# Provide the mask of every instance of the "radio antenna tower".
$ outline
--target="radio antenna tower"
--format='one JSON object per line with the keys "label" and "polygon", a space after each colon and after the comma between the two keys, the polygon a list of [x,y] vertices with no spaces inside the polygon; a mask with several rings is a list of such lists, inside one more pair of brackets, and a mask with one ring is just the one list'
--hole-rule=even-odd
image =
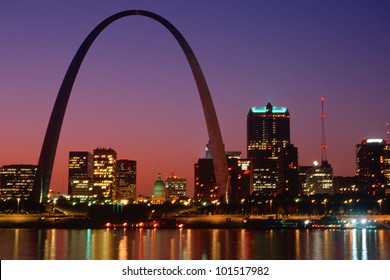
{"label": "radio antenna tower", "polygon": [[389,124],[388,121],[386,125],[387,125],[386,138],[386,140],[389,144]]}
{"label": "radio antenna tower", "polygon": [[327,154],[327,149],[325,133],[325,120],[324,107],[324,103],[325,99],[323,96],[321,99],[321,107],[322,111],[321,115],[322,127],[322,134],[321,153],[321,165],[324,166],[328,165]]}

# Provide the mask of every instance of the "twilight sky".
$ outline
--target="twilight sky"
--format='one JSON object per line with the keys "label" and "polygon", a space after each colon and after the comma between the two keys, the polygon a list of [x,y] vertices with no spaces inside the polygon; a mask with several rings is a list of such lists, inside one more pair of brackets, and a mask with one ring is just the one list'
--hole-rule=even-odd
{"label": "twilight sky", "polygon": [[[0,164],[37,164],[44,135],[54,102],[64,75],[76,51],[89,32],[101,21],[117,12],[133,9],[142,9],[157,13],[172,23],[187,40],[198,59],[210,89],[219,120],[226,150],[242,151],[246,157],[246,116],[251,106],[261,107],[271,102],[274,106],[288,106],[291,116],[291,142],[298,147],[300,165],[310,165],[321,157],[321,97],[325,96],[326,130],[329,162],[333,165],[335,175],[352,176],[355,172],[355,146],[363,138],[386,138],[386,122],[390,121],[390,1],[282,1],[204,1],[119,1],[71,0],[57,1],[1,0],[0,8]],[[159,171],[166,177],[172,172],[188,181],[188,195],[193,196],[193,167],[198,158],[204,157],[204,147],[208,139],[203,113],[193,77],[185,57],[173,36],[160,24],[148,18],[133,15],[113,23],[98,37],[85,59],[75,82],[63,125],[52,178],[52,189],[62,192],[67,192],[67,163],[69,151],[92,151],[97,147],[111,147],[117,151],[118,157],[137,160],[138,168],[137,194],[151,195],[153,184]]]}

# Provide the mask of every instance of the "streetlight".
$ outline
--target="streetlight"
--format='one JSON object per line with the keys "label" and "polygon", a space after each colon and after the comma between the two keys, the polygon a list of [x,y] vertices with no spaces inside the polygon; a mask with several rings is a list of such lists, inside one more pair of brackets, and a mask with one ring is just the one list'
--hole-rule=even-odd
{"label": "streetlight", "polygon": [[17,199],[16,197],[17,203],[17,214],[19,214],[19,210],[20,200],[21,199],[19,196]]}
{"label": "streetlight", "polygon": [[379,199],[377,202],[379,203],[379,214],[381,215],[382,214],[381,211],[381,207],[383,199]]}
{"label": "streetlight", "polygon": [[296,205],[296,215],[298,215],[299,209],[299,199],[295,199]]}
{"label": "streetlight", "polygon": [[318,214],[317,212],[318,208],[316,211],[314,211],[316,206],[316,201],[317,200],[313,199],[311,201],[312,207],[311,205],[310,218],[312,214]]}
{"label": "streetlight", "polygon": [[324,199],[323,204],[324,202],[324,213],[326,216],[326,207],[327,199]]}

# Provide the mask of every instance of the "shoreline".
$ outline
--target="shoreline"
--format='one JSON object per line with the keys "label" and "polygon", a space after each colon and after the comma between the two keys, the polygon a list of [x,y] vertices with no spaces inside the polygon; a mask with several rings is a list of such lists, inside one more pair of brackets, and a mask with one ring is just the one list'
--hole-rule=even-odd
{"label": "shoreline", "polygon": [[2,214],[0,217],[0,228],[40,228],[45,229],[50,228],[79,229],[126,228],[130,229],[143,228],[171,229],[178,228],[205,229],[364,229],[390,229],[390,215],[361,215],[339,216],[309,216],[304,215],[284,216],[268,215],[255,216],[235,215],[210,215],[188,216],[174,216],[161,218],[139,219],[131,219],[110,217],[102,218],[91,218],[84,215],[61,215],[39,214]]}

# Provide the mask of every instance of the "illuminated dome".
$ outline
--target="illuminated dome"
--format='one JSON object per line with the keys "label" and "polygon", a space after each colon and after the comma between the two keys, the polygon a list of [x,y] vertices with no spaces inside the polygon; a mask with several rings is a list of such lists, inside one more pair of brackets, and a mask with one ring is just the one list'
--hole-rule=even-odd
{"label": "illuminated dome", "polygon": [[161,197],[165,197],[166,195],[166,190],[164,182],[163,183],[161,176],[161,172],[160,174],[159,172],[158,177],[154,184],[153,192],[153,196],[157,197],[157,196]]}

